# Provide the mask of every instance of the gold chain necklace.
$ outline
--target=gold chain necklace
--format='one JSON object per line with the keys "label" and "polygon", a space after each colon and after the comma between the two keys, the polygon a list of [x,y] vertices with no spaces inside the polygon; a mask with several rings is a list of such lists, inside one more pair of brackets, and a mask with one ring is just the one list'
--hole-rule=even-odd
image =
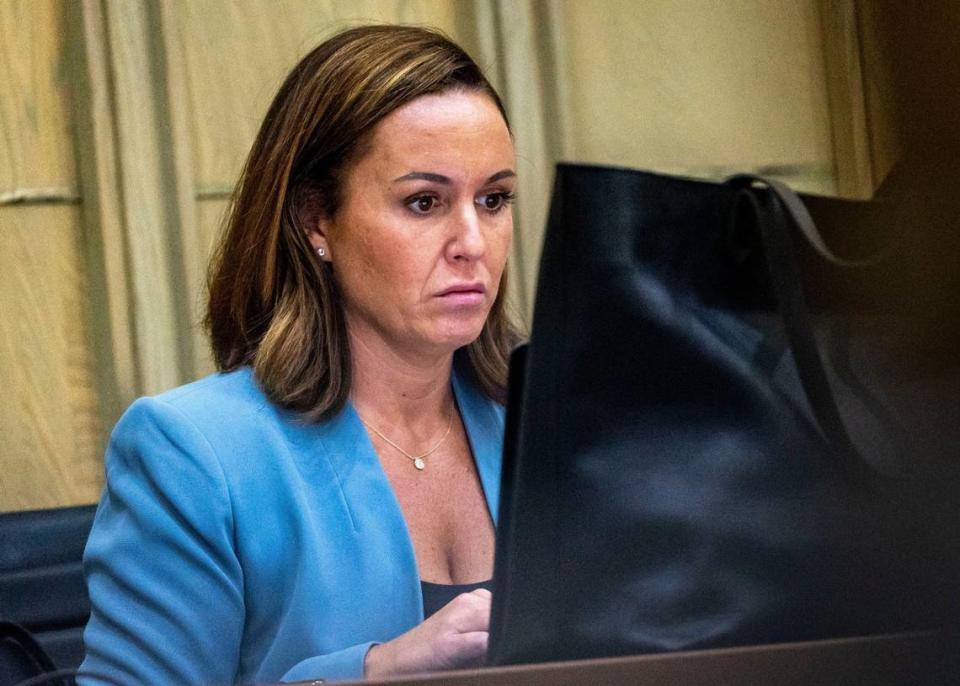
{"label": "gold chain necklace", "polygon": [[423,459],[436,451],[444,442],[450,433],[452,426],[453,415],[451,413],[445,433],[435,445],[426,452],[419,455],[413,455],[402,448],[374,427],[361,418],[362,423],[384,441],[412,461],[415,468],[422,471],[425,467],[425,463]]}

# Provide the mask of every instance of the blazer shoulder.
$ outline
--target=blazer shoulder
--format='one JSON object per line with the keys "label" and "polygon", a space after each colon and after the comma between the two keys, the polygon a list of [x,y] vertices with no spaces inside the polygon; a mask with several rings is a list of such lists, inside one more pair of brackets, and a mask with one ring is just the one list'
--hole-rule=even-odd
{"label": "blazer shoulder", "polygon": [[226,412],[259,413],[273,406],[260,387],[249,367],[243,367],[230,372],[213,374],[184,385],[153,396],[153,400],[168,405],[173,406],[192,417],[202,417],[208,414],[222,415]]}
{"label": "blazer shoulder", "polygon": [[152,425],[162,434],[172,438],[179,435],[192,436],[192,441],[213,451],[222,459],[228,459],[242,448],[242,453],[287,434],[296,424],[296,420],[270,402],[258,385],[249,367],[230,372],[215,374],[159,394],[138,399],[128,409],[114,430],[114,437],[132,433],[140,433],[145,426]]}

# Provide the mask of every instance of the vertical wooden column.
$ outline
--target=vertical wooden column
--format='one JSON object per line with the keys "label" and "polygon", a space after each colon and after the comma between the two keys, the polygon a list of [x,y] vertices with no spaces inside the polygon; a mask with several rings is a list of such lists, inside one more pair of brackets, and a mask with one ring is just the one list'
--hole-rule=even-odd
{"label": "vertical wooden column", "polygon": [[[101,5],[91,0],[84,5],[90,45],[99,40],[106,46],[105,54],[116,157],[115,176],[119,197],[119,215],[126,252],[127,279],[138,393],[155,393],[177,385],[191,376],[193,368],[193,340],[184,334],[189,296],[185,291],[184,248],[181,235],[182,215],[179,203],[183,194],[177,183],[176,145],[172,133],[165,79],[163,48],[152,3],[141,0],[108,0]],[[117,238],[113,235],[104,237],[105,243]],[[102,190],[104,185],[98,178],[95,185]]]}
{"label": "vertical wooden column", "polygon": [[855,198],[869,198],[891,170],[902,153],[895,104],[895,92],[890,61],[895,55],[885,54],[878,32],[877,21],[889,8],[873,0],[819,0],[833,142],[836,164],[837,188],[839,195]]}
{"label": "vertical wooden column", "polygon": [[172,191],[170,198],[170,214],[176,217],[174,238],[178,246],[179,268],[183,277],[179,292],[179,330],[184,342],[182,369],[185,380],[204,374],[212,368],[206,337],[201,325],[205,304],[205,277],[208,249],[202,237],[194,169],[195,161],[191,144],[192,123],[187,94],[190,79],[183,49],[177,42],[176,19],[172,0],[159,0],[154,23],[159,29],[158,49],[162,54],[162,92],[167,118],[166,134],[172,161],[168,168]]}
{"label": "vertical wooden column", "polygon": [[127,238],[125,233],[119,175],[106,29],[100,0],[84,0],[83,5],[73,4],[67,6],[68,39],[72,53],[70,77],[75,86],[74,109],[75,139],[82,203],[82,221],[87,252],[87,262],[91,275],[88,304],[96,353],[102,412],[107,423],[112,423],[139,392],[141,385],[136,357],[127,260]]}
{"label": "vertical wooden column", "polygon": [[831,126],[836,168],[837,190],[840,195],[853,198],[869,198],[874,189],[866,101],[864,97],[864,80],[860,34],[857,19],[855,0],[819,0]]}

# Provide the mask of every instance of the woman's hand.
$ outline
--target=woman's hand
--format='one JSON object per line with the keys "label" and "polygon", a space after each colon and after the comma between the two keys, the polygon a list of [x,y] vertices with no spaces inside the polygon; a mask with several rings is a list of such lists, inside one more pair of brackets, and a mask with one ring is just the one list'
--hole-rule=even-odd
{"label": "woman's hand", "polygon": [[486,654],[491,603],[491,593],[485,589],[478,589],[471,592],[459,595],[421,624],[391,641],[374,646],[368,651],[364,665],[365,678],[376,678],[405,673],[419,673],[477,666]]}

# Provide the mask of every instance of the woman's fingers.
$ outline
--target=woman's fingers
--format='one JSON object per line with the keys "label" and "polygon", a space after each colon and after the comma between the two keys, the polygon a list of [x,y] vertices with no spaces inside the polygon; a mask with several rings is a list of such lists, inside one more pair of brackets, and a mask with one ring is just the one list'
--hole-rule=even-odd
{"label": "woman's fingers", "polygon": [[485,655],[487,648],[490,611],[492,597],[489,591],[481,588],[468,593],[459,595],[419,626],[389,642],[375,646],[369,651],[365,663],[365,674],[369,678],[401,673],[421,672],[478,666]]}
{"label": "woman's fingers", "polygon": [[476,631],[487,631],[489,627],[489,620],[491,605],[491,595],[484,589],[479,589],[469,593],[458,595],[446,606],[439,611],[436,616],[446,618],[448,615],[455,630],[460,633],[466,633]]}
{"label": "woman's fingers", "polygon": [[435,619],[440,626],[439,645],[443,647],[438,651],[445,668],[451,668],[471,666],[478,664],[485,654],[487,645],[491,599],[490,592],[481,589],[457,596],[428,621]]}

